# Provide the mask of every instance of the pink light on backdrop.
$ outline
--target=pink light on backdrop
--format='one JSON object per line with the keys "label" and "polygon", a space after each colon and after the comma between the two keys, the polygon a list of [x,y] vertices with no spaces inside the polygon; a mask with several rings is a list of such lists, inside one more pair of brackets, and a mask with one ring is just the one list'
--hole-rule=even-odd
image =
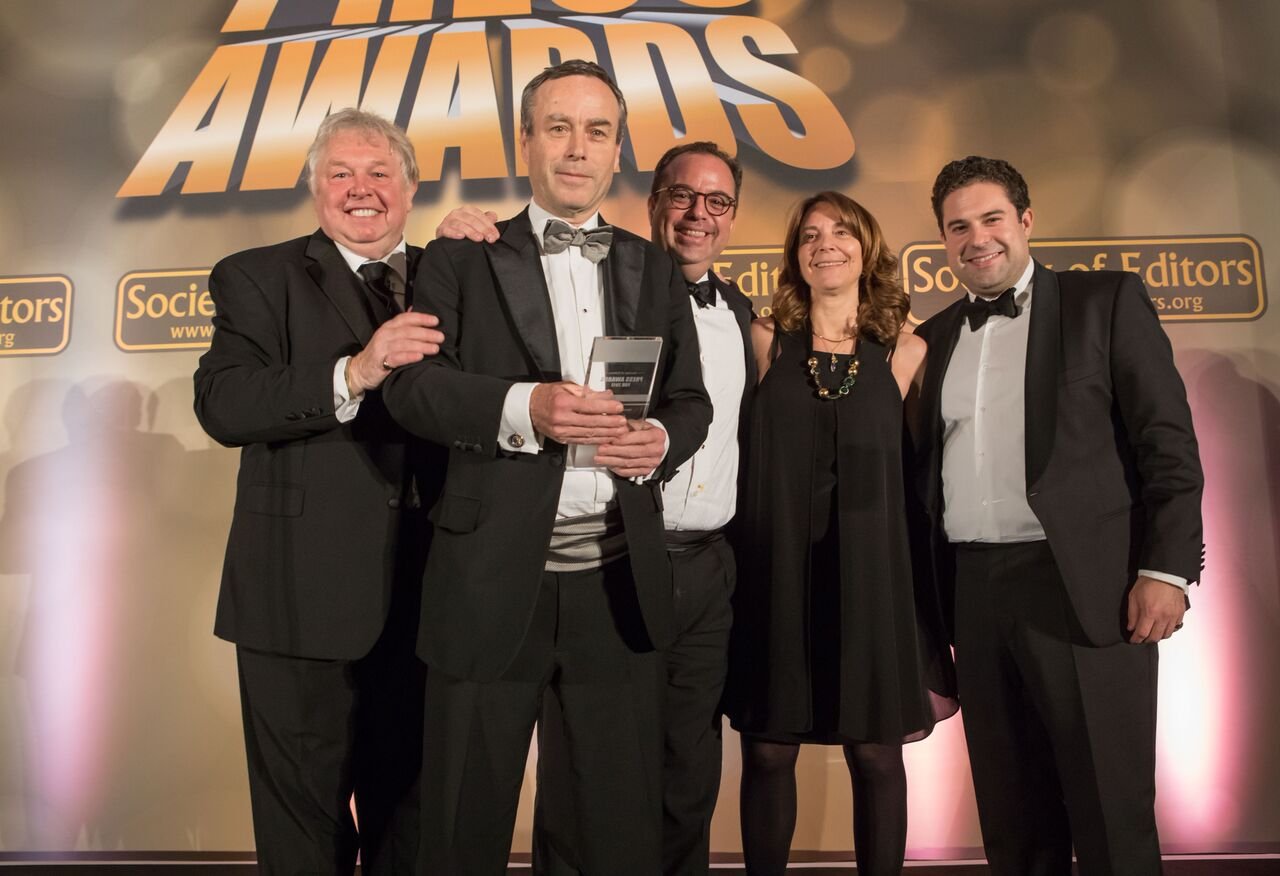
{"label": "pink light on backdrop", "polygon": [[[73,515],[51,522],[50,531],[41,533],[43,562],[32,582],[46,591],[37,598],[44,604],[30,633],[33,641],[29,691],[32,710],[31,758],[39,794],[48,802],[47,821],[38,832],[63,841],[74,837],[102,789],[104,758],[108,741],[102,732],[109,703],[113,696],[109,649],[112,603],[99,577],[103,561],[110,568],[110,542],[115,523],[102,495],[89,495]],[[68,549],[66,532],[77,532],[75,549]],[[69,474],[91,475],[90,471],[54,473],[59,479]]]}
{"label": "pink light on backdrop", "polygon": [[904,753],[908,779],[908,857],[915,859],[941,859],[954,855],[956,848],[971,849],[981,845],[961,715],[957,714],[937,726],[929,738],[905,746]]}
{"label": "pink light on backdrop", "polygon": [[1192,587],[1184,629],[1160,647],[1157,768],[1157,813],[1164,845],[1229,841],[1242,817],[1240,800],[1252,793],[1253,776],[1248,773],[1249,728],[1259,719],[1245,714],[1257,695],[1251,691],[1251,659],[1256,660],[1259,643],[1250,642],[1249,576],[1267,575],[1266,566],[1250,556],[1267,540],[1250,528],[1260,519],[1258,501],[1266,496],[1266,480],[1259,481],[1257,459],[1248,446],[1262,434],[1255,423],[1258,415],[1256,386],[1243,379],[1234,361],[1203,351],[1190,350],[1178,353],[1179,367],[1187,383],[1205,477],[1203,512],[1206,563],[1200,586]]}
{"label": "pink light on backdrop", "polygon": [[125,506],[131,476],[121,466],[119,435],[126,431],[118,418],[139,410],[129,384],[109,384],[90,394],[77,386],[68,394],[63,411],[70,443],[61,449],[26,461],[13,470],[6,494],[6,517],[20,515],[22,566],[30,574],[31,592],[22,659],[29,706],[26,747],[28,783],[33,800],[27,845],[34,848],[76,848],[83,837],[93,844],[93,826],[110,794],[111,753],[116,745],[114,713],[121,673],[117,658],[120,644],[119,607],[126,597],[121,584],[129,572],[128,547],[132,522]]}
{"label": "pink light on backdrop", "polygon": [[[1236,771],[1236,749],[1232,735],[1232,710],[1240,695],[1236,682],[1246,662],[1231,631],[1234,626],[1231,607],[1215,601],[1228,591],[1226,578],[1206,571],[1202,587],[1191,594],[1196,607],[1187,617],[1185,635],[1180,634],[1160,646],[1157,764],[1157,807],[1162,838],[1166,843],[1228,838],[1238,815],[1234,790],[1227,781]],[[1207,533],[1208,544],[1215,543]]]}

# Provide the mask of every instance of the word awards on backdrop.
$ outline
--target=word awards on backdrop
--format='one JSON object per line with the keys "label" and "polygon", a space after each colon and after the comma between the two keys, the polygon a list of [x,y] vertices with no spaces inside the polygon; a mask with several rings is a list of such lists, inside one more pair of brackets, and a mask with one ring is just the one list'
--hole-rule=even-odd
{"label": "word awards on backdrop", "polygon": [[687,140],[712,140],[734,153],[745,145],[781,166],[820,171],[846,164],[854,154],[854,138],[838,109],[823,91],[787,66],[798,49],[779,25],[762,18],[719,11],[751,4],[737,0],[455,0],[445,3],[423,0],[312,2],[301,0],[239,0],[222,28],[223,39],[117,193],[119,197],[154,196],[179,186],[182,194],[293,189],[298,184],[307,148],[320,122],[333,107],[359,106],[400,122],[415,144],[423,183],[437,182],[450,170],[445,161],[456,150],[457,171],[463,180],[504,178],[526,172],[515,146],[522,86],[546,65],[573,56],[597,61],[610,70],[628,100],[630,111],[626,158],[636,171],[650,171],[668,147]]}

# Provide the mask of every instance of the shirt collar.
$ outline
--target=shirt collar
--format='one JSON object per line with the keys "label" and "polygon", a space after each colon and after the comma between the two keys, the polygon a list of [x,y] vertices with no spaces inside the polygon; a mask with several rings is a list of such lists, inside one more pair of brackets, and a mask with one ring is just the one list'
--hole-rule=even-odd
{"label": "shirt collar", "polygon": [[359,267],[366,263],[379,261],[386,262],[393,253],[406,253],[406,242],[403,235],[398,244],[380,259],[371,259],[356,253],[337,241],[333,241],[340,254],[353,273],[358,273]]}

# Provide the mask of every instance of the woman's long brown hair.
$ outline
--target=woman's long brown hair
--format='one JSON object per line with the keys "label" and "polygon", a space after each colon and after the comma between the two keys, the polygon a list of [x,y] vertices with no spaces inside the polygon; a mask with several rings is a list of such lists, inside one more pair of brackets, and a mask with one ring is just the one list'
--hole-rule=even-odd
{"label": "woman's long brown hair", "polygon": [[788,221],[783,262],[773,300],[773,318],[782,331],[793,332],[804,329],[809,317],[811,291],[800,271],[798,259],[800,229],[805,218],[814,207],[821,204],[830,206],[859,241],[862,249],[862,272],[859,279],[859,303],[856,318],[858,333],[869,335],[886,347],[893,348],[911,305],[898,276],[898,259],[885,241],[877,221],[865,208],[844,194],[833,191],[823,191],[810,196],[793,211]]}

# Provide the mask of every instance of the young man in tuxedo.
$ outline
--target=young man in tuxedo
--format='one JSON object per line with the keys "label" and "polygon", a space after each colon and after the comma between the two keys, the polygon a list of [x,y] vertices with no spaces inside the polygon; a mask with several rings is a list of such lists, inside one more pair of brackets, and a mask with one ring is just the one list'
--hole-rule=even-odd
{"label": "young man in tuxedo", "polygon": [[[387,415],[379,391],[390,369],[433,355],[443,339],[434,317],[414,311],[411,278],[420,249],[406,246],[403,231],[419,177],[413,147],[402,131],[377,115],[344,109],[323,121],[307,156],[307,177],[320,227],[310,236],[229,256],[215,266],[208,284],[216,309],[213,340],[194,377],[196,414],[205,430],[221,444],[243,448],[214,633],[236,644],[255,836],[260,867],[265,873],[352,873],[359,851],[365,873],[400,874],[413,866],[417,850],[423,666],[413,655],[421,577],[429,528],[420,509],[432,492],[429,459]],[[354,792],[358,832],[349,805]]]}
{"label": "young man in tuxedo", "polygon": [[[424,746],[424,835],[420,873],[505,873],[526,755],[543,696],[555,695],[564,717],[573,802],[581,820],[579,853],[588,872],[650,875],[661,870],[661,655],[675,634],[671,573],[665,550],[660,487],[702,444],[712,413],[700,376],[697,341],[683,278],[668,255],[636,236],[604,225],[598,212],[618,165],[626,104],[606,71],[591,62],[566,61],[534,77],[522,93],[520,147],[528,167],[533,200],[525,211],[498,226],[496,243],[440,239],[427,246],[416,280],[427,310],[440,315],[445,341],[438,357],[394,371],[383,390],[391,414],[412,432],[450,449],[443,495],[432,514],[435,530],[427,568],[418,651],[428,665]],[[662,347],[648,420],[625,420],[619,401],[584,387],[592,340],[601,335],[660,336]]]}
{"label": "young man in tuxedo", "polygon": [[1053,272],[1029,257],[1033,217],[1025,181],[1008,162],[971,156],[946,165],[934,183],[933,205],[949,264],[969,293],[917,329],[929,347],[917,418],[918,484],[932,525],[931,564],[951,613],[960,696],[986,852],[993,874],[1069,874],[1073,844],[1082,874],[1147,874],[1161,871],[1154,809],[1157,642],[1181,629],[1188,585],[1199,577],[1202,552],[1202,476],[1186,393],[1164,332],[1140,278],[1131,272]]}

